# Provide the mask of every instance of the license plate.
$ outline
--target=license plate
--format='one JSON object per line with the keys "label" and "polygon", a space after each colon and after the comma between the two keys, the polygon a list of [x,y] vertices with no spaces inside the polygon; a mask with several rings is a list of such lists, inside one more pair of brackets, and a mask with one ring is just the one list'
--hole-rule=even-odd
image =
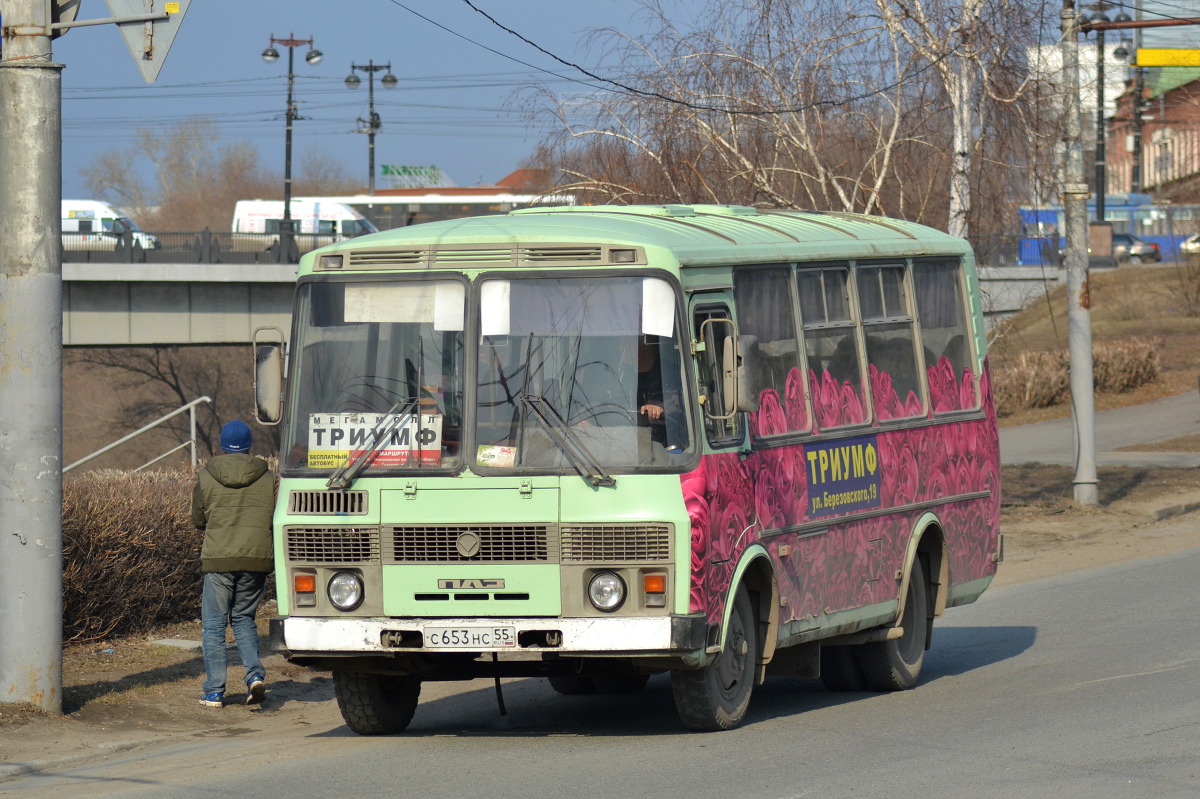
{"label": "license plate", "polygon": [[472,649],[504,647],[515,647],[516,643],[514,628],[508,626],[498,627],[467,626],[463,627],[426,627],[423,632],[425,648],[450,649]]}

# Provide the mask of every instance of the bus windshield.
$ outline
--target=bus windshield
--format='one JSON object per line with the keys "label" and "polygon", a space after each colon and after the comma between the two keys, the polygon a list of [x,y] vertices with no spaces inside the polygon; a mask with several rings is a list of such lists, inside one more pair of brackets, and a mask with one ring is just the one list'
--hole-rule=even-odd
{"label": "bus windshield", "polygon": [[[464,280],[306,282],[299,288],[294,366],[283,468],[374,475],[401,470],[453,470],[468,464],[485,470],[533,470],[545,473],[578,473],[606,480],[606,470],[674,469],[692,460],[695,436],[690,419],[674,289],[665,279],[616,275],[612,277],[484,279],[478,284],[478,336],[464,337],[468,288]],[[474,386],[464,385],[465,362],[478,362]],[[474,434],[469,453],[461,445],[467,434]],[[475,416],[464,425],[464,413],[472,406]]]}
{"label": "bus windshield", "polygon": [[460,280],[394,282],[316,282],[301,284],[298,294],[295,373],[291,377],[289,440],[283,441],[284,467],[334,470],[368,451],[365,466],[368,471],[423,468],[453,468],[460,464],[460,435],[462,419],[462,378],[466,284]]}
{"label": "bus windshield", "polygon": [[621,469],[667,467],[690,460],[693,437],[687,415],[675,296],[669,284],[660,278],[623,277],[489,279],[480,288],[476,436],[478,467],[522,469],[605,468]]}

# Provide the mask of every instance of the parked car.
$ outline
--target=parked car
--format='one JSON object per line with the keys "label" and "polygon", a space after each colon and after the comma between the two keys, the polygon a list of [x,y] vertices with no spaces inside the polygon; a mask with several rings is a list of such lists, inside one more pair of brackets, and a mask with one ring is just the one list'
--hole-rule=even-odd
{"label": "parked car", "polygon": [[1200,255],[1200,233],[1196,233],[1184,239],[1180,244],[1179,249],[1181,254],[1189,256],[1193,256]]}
{"label": "parked car", "polygon": [[1145,261],[1158,262],[1162,260],[1161,250],[1158,244],[1145,241],[1132,234],[1123,234],[1113,233],[1113,255],[1118,263],[1138,264]]}
{"label": "parked car", "polygon": [[[1132,234],[1120,233],[1114,233],[1112,255],[1117,265],[1126,264],[1139,264],[1145,262],[1159,262],[1163,259],[1160,247],[1157,243],[1147,242]],[[1059,249],[1060,263],[1065,257],[1065,249]],[[1091,248],[1087,251],[1092,254]]]}

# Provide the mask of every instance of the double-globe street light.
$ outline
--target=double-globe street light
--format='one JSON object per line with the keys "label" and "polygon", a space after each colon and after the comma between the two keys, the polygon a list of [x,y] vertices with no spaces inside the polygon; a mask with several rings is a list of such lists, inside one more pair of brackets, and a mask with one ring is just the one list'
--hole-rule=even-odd
{"label": "double-globe street light", "polygon": [[357,89],[362,83],[355,71],[361,71],[368,74],[368,81],[369,119],[365,120],[359,118],[359,133],[366,133],[368,137],[369,163],[369,195],[375,195],[375,134],[381,127],[381,121],[379,115],[375,112],[373,96],[373,77],[375,72],[386,70],[386,74],[381,78],[382,85],[386,88],[394,88],[397,84],[397,79],[391,72],[390,64],[375,65],[370,59],[367,65],[358,65],[352,63],[350,75],[345,79],[346,86],[351,89]]}
{"label": "double-globe street light", "polygon": [[291,169],[292,155],[292,133],[294,120],[302,118],[298,115],[293,99],[294,75],[294,47],[308,45],[310,49],[305,58],[306,64],[317,65],[324,55],[313,46],[313,39],[297,40],[292,33],[287,39],[276,39],[272,34],[269,47],[262,52],[262,59],[270,64],[279,59],[279,52],[275,48],[275,44],[288,48],[287,96],[284,176],[284,206],[277,260],[282,263],[296,261],[298,253],[294,240],[294,232],[290,207],[292,191]]}

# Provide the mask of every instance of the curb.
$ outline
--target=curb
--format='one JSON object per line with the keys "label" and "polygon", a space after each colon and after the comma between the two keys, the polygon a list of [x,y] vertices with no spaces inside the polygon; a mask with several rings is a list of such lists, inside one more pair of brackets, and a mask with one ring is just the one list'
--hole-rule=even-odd
{"label": "curb", "polygon": [[1156,521],[1160,521],[1188,514],[1195,511],[1200,510],[1200,502],[1190,502],[1188,503],[1179,504],[1159,508],[1151,513],[1151,518]]}

